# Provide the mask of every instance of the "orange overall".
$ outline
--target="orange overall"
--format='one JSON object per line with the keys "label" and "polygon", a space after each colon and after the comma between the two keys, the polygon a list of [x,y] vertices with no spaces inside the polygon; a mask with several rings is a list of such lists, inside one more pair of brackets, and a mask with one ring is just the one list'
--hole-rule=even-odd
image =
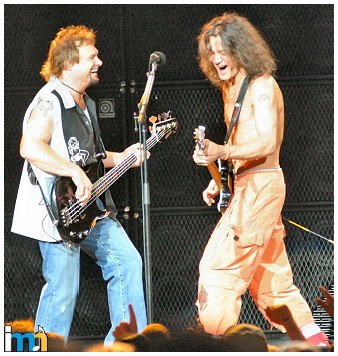
{"label": "orange overall", "polygon": [[[197,306],[199,311],[199,318],[204,327],[206,332],[216,335],[223,334],[226,329],[238,322],[242,302],[240,297],[248,289],[259,310],[265,315],[264,310],[269,306],[284,304],[288,306],[298,326],[302,327],[314,321],[309,306],[301,295],[299,290],[293,283],[293,278],[284,243],[285,230],[281,218],[281,212],[285,197],[285,186],[283,172],[279,167],[270,169],[252,170],[240,174],[235,181],[234,194],[227,209],[214,230],[206,247],[199,266],[200,277],[199,281]],[[286,330],[280,325],[270,323],[284,332]]]}

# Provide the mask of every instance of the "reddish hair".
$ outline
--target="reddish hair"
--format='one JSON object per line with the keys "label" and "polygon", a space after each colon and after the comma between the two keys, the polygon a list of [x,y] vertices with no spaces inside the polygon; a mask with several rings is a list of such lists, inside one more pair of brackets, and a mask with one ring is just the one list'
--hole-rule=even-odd
{"label": "reddish hair", "polygon": [[71,65],[79,62],[79,52],[78,48],[84,45],[94,45],[96,40],[96,33],[92,30],[83,25],[76,26],[71,24],[70,26],[60,29],[55,38],[50,45],[48,56],[40,71],[40,75],[48,82],[52,76],[59,76],[62,72],[64,70],[65,64]]}

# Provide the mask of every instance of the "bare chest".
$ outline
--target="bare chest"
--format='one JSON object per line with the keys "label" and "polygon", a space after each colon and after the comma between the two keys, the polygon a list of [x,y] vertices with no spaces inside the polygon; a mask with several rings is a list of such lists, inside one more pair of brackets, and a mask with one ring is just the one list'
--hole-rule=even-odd
{"label": "bare chest", "polygon": [[[246,142],[257,137],[258,134],[255,123],[253,106],[249,97],[246,97],[242,105],[237,123],[234,127],[231,134],[230,140],[233,144],[237,144]],[[235,101],[230,100],[225,103],[225,112],[224,110],[225,118],[225,122],[228,129],[233,117],[235,104]]]}

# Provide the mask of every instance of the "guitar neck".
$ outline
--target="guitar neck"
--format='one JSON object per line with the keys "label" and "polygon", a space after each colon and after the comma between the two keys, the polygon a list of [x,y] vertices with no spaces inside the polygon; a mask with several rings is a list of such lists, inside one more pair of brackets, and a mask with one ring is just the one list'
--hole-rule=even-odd
{"label": "guitar neck", "polygon": [[217,167],[215,162],[213,162],[207,166],[208,169],[210,174],[215,181],[217,186],[220,190],[224,187],[223,186],[221,179],[222,176],[220,172],[219,171],[218,167]]}
{"label": "guitar neck", "polygon": [[[88,205],[105,191],[115,182],[135,163],[137,159],[135,153],[131,153],[130,155],[126,157],[123,161],[118,164],[102,177],[96,181],[91,192],[92,196],[88,204]],[[147,150],[151,149],[158,142],[172,129],[167,128],[147,139],[146,144]]]}

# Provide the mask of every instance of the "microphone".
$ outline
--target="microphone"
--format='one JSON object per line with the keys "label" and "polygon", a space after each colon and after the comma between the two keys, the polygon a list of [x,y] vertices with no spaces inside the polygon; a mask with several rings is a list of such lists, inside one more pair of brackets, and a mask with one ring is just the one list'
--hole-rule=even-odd
{"label": "microphone", "polygon": [[163,66],[166,62],[166,57],[162,52],[156,51],[157,52],[153,52],[150,56],[150,60],[149,64],[151,64],[155,62],[157,63],[158,67]]}

